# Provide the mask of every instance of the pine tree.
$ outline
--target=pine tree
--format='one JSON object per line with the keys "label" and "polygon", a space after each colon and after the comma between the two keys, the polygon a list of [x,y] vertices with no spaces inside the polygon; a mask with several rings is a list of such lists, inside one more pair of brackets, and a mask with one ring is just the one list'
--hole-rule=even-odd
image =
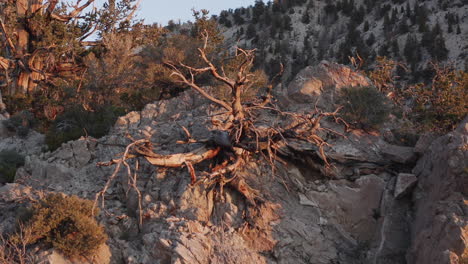
{"label": "pine tree", "polygon": [[310,22],[310,18],[308,10],[305,10],[305,11],[302,17],[302,23],[307,24],[311,23]]}
{"label": "pine tree", "polygon": [[392,42],[392,51],[395,57],[399,57],[400,55],[400,51],[398,41],[399,40],[395,39]]}
{"label": "pine tree", "polygon": [[252,17],[252,21],[253,23],[257,23],[260,21],[261,17],[264,13],[265,9],[265,5],[262,0],[256,0],[253,9],[252,7],[253,12]]}
{"label": "pine tree", "polygon": [[407,36],[407,38],[403,52],[406,59],[409,64],[414,65],[419,62],[421,58],[420,49],[418,46],[418,42],[417,37],[411,34]]}
{"label": "pine tree", "polygon": [[428,31],[428,28],[427,23],[428,19],[427,10],[424,5],[422,6],[420,6],[418,10],[417,16],[418,30],[423,33]]}
{"label": "pine tree", "polygon": [[247,39],[251,39],[255,37],[256,36],[256,32],[255,25],[251,23],[250,23],[247,28],[246,35]]}
{"label": "pine tree", "polygon": [[406,14],[407,18],[411,18],[412,16],[411,8],[409,2],[410,1],[407,1],[406,10]]}
{"label": "pine tree", "polygon": [[383,28],[384,32],[387,33],[391,32],[391,24],[390,19],[388,15],[388,13],[386,13],[384,17]]}
{"label": "pine tree", "polygon": [[380,47],[378,52],[379,56],[386,57],[390,56],[389,55],[389,50],[388,52],[389,47],[388,43],[385,43]]}
{"label": "pine tree", "polygon": [[266,25],[270,25],[272,21],[270,10],[267,8],[264,14],[263,19],[263,23]]}
{"label": "pine tree", "polygon": [[234,12],[233,16],[234,22],[237,25],[243,25],[245,22],[244,18],[242,16],[241,9],[236,9]]}
{"label": "pine tree", "polygon": [[390,22],[393,24],[395,24],[398,18],[397,14],[398,12],[396,8],[393,8],[392,11],[390,18]]}
{"label": "pine tree", "polygon": [[283,17],[283,29],[286,31],[292,31],[292,20],[289,15],[285,14]]}
{"label": "pine tree", "polygon": [[399,34],[404,34],[409,32],[409,27],[407,22],[407,18],[402,18],[398,27]]}
{"label": "pine tree", "polygon": [[363,31],[365,32],[369,31],[369,22],[366,20],[363,27]]}
{"label": "pine tree", "polygon": [[277,31],[277,27],[273,26],[271,26],[270,29],[270,37],[274,39],[276,37]]}
{"label": "pine tree", "polygon": [[433,52],[432,51],[432,43],[434,39],[437,36],[433,35],[432,31],[427,31],[423,33],[421,40],[421,46],[426,47],[429,53]]}
{"label": "pine tree", "polygon": [[446,47],[445,40],[443,36],[443,34],[439,34],[435,39],[434,41],[433,48],[433,54],[431,54],[435,59],[439,61],[446,60],[449,52],[447,48]]}
{"label": "pine tree", "polygon": [[367,39],[366,42],[366,43],[369,47],[373,45],[374,44],[376,39],[374,34],[372,32]]}
{"label": "pine tree", "polygon": [[436,36],[442,34],[442,30],[440,25],[438,21],[434,26],[432,30],[433,37],[434,36]]}

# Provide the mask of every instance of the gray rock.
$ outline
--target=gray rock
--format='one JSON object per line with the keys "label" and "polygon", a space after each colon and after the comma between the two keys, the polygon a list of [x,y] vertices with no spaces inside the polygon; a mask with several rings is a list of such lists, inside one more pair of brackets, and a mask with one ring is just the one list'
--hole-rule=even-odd
{"label": "gray rock", "polygon": [[348,67],[339,64],[323,61],[317,66],[309,66],[299,72],[287,88],[286,92],[286,96],[297,103],[304,103],[313,104],[317,103],[317,106],[323,109],[331,109],[336,102],[336,98],[338,93],[341,88],[359,86],[368,86],[372,83],[363,75],[353,71]]}
{"label": "gray rock", "polygon": [[75,259],[70,259],[64,256],[59,252],[55,250],[40,252],[35,256],[36,260],[35,263],[48,264],[109,264],[111,260],[111,255],[110,248],[106,245],[101,245],[93,255],[79,258]]}
{"label": "gray rock", "polygon": [[410,249],[407,255],[407,262],[418,264],[459,264],[458,259],[465,255],[468,247],[468,206],[467,202],[468,192],[468,175],[466,169],[468,165],[468,133],[466,129],[468,122],[468,117],[456,130],[435,140],[424,155],[418,162],[413,171],[418,177],[418,185],[413,194],[415,213],[415,218],[412,224],[412,241]]}
{"label": "gray rock", "polygon": [[74,141],[71,144],[71,148],[72,146],[74,160],[75,162],[74,167],[82,167],[88,163],[91,159],[91,153],[89,149],[88,148],[88,143],[86,139],[82,138],[80,140]]}
{"label": "gray rock", "polygon": [[375,216],[380,223],[373,242],[371,244],[371,249],[368,255],[366,263],[391,264],[400,263],[406,263],[405,259],[406,253],[410,244],[411,238],[410,226],[411,222],[411,215],[407,213],[411,210],[412,202],[408,199],[395,199],[393,193],[392,188],[395,183],[396,179],[394,178],[387,183],[387,187],[382,198],[381,203],[380,211],[377,211]]}
{"label": "gray rock", "polygon": [[426,152],[429,147],[438,136],[434,133],[427,133],[422,135],[421,135],[414,148],[414,152],[420,154],[424,154],[422,153]]}
{"label": "gray rock", "polygon": [[397,180],[395,185],[394,198],[399,199],[405,196],[411,192],[416,185],[418,178],[413,174],[400,173],[399,175],[398,173]]}
{"label": "gray rock", "polygon": [[385,158],[393,162],[399,163],[402,164],[410,164],[416,161],[417,157],[413,147],[406,147],[387,144],[383,146],[380,150],[384,158]]}
{"label": "gray rock", "polygon": [[323,213],[328,219],[335,222],[346,232],[359,241],[368,241],[372,239],[374,233],[377,229],[378,222],[373,218],[374,212],[380,208],[380,203],[383,193],[385,185],[384,181],[379,177],[375,175],[370,175],[359,178],[355,183],[351,183],[345,180],[333,181],[329,182],[329,192],[321,192],[309,191],[306,196],[316,202]]}
{"label": "gray rock", "polygon": [[33,199],[32,194],[32,188],[15,183],[7,183],[7,184],[1,187],[0,190],[0,200],[4,201],[5,202],[12,202],[24,199]]}

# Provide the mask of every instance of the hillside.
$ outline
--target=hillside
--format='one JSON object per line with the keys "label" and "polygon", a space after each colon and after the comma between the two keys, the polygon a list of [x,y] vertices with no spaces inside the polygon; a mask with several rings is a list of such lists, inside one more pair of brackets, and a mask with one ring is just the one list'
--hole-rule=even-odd
{"label": "hillside", "polygon": [[1,1],[0,7],[0,68],[0,264],[223,264],[227,263],[284,264],[468,264],[468,74],[467,69],[468,1],[289,0],[266,4],[258,0],[253,7],[225,11],[211,18],[208,10],[193,10],[194,22],[148,25],[134,16],[140,0],[111,0],[87,13],[94,0],[83,1],[33,0]]}
{"label": "hillside", "polygon": [[[146,156],[136,156],[139,148],[131,148],[133,158],[129,157],[120,170],[118,163],[128,144],[149,140],[154,151],[161,154],[188,153],[202,147],[220,149],[219,145],[200,140],[222,128],[225,111],[194,91],[186,91],[178,97],[149,104],[141,111],[132,112],[118,119],[108,136],[97,139],[88,137],[66,143],[55,151],[42,152],[45,137],[35,132],[23,139],[9,133],[0,135],[0,151],[14,150],[26,156],[23,166],[17,170],[14,183],[0,184],[0,234],[7,237],[16,231],[15,221],[23,211],[48,194],[57,193],[62,197],[74,195],[91,200],[102,196],[101,213],[97,216],[108,237],[106,243],[82,258],[68,259],[63,256],[71,246],[89,243],[87,238],[90,222],[73,228],[75,218],[64,222],[73,229],[58,227],[66,236],[65,244],[54,236],[54,229],[37,243],[28,246],[18,254],[0,241],[1,264],[17,263],[15,257],[29,257],[31,263],[103,264],[228,263],[326,264],[335,263],[360,264],[460,264],[467,260],[467,224],[466,209],[468,120],[464,120],[456,130],[442,136],[427,134],[403,145],[396,140],[403,137],[401,120],[386,122],[380,133],[367,133],[361,130],[347,130],[343,124],[330,118],[320,118],[321,112],[312,112],[309,102],[318,97],[323,104],[320,111],[333,105],[332,95],[351,85],[367,85],[367,78],[342,65],[330,63],[307,68],[306,82],[319,80],[325,84],[322,94],[292,89],[288,90],[285,99],[292,103],[281,108],[283,116],[272,108],[255,111],[254,126],[258,128],[260,146],[266,135],[275,130],[282,130],[284,138],[277,139],[272,147],[276,152],[274,164],[269,160],[266,151],[243,155],[244,159],[234,171],[228,172],[230,160],[242,149],[223,146],[216,157],[194,165],[195,171],[186,168],[166,168],[152,165]],[[319,147],[304,137],[309,130],[296,125],[296,120],[304,111],[320,122],[316,134],[326,140],[327,147],[324,151],[330,166],[325,163]],[[36,219],[54,219],[44,210]],[[67,214],[67,209],[59,207],[50,211],[61,210]],[[40,232],[52,224],[40,225]],[[196,173],[196,182],[191,181],[192,173]],[[22,241],[29,241],[28,232]]]}
{"label": "hillside", "polygon": [[323,60],[337,61],[341,63],[350,64],[349,57],[361,57],[364,61],[364,67],[372,66],[377,56],[386,56],[398,61],[405,62],[412,71],[411,78],[417,80],[428,78],[424,75],[430,61],[435,61],[453,64],[457,68],[462,70],[468,68],[468,2],[463,0],[429,0],[425,1],[377,0],[348,0],[338,1],[303,0],[267,2],[257,1],[254,6],[221,12],[217,20],[224,27],[224,35],[231,44],[238,43],[242,46],[259,49],[257,65],[264,67],[267,73],[274,74],[279,61],[287,66],[286,80],[290,78],[306,65],[313,65]]}

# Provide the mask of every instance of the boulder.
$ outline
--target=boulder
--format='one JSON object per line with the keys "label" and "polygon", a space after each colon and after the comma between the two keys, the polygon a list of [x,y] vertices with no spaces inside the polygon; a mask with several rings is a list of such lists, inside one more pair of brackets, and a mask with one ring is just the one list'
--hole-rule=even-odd
{"label": "boulder", "polygon": [[36,259],[35,263],[48,264],[109,264],[111,260],[111,255],[110,248],[104,244],[99,247],[94,254],[89,256],[72,259],[66,257],[56,250],[44,251],[36,254],[37,261]]}
{"label": "boulder", "polygon": [[33,155],[37,155],[37,156],[41,154],[45,146],[45,136],[35,131],[30,131],[27,137],[23,138],[13,135],[10,133],[5,134],[5,137],[0,139],[0,151],[5,150],[13,150],[24,156]]}
{"label": "boulder", "polygon": [[413,172],[418,178],[418,185],[413,195],[415,212],[414,213],[415,218],[412,225],[412,241],[410,249],[407,255],[407,262],[417,264],[458,264],[463,254],[465,259],[468,246],[468,158],[468,119],[464,120],[457,130],[439,138],[432,143],[424,155],[418,162]]}
{"label": "boulder", "polygon": [[415,152],[418,154],[422,154],[427,151],[427,150],[434,140],[435,140],[439,137],[434,133],[426,133],[422,135],[421,135],[414,148],[414,152]]}
{"label": "boulder", "polygon": [[417,157],[415,151],[414,153],[414,148],[410,147],[399,146],[387,144],[386,144],[381,147],[380,151],[383,157],[393,162],[401,164],[410,164],[416,161]]}
{"label": "boulder", "polygon": [[394,196],[394,189],[397,178],[393,177],[388,181],[381,202],[381,206],[374,216],[378,220],[379,224],[377,232],[374,233],[374,238],[370,245],[371,250],[367,253],[367,261],[362,263],[394,264],[399,263],[406,263],[405,257],[411,240],[410,224],[412,220],[410,212],[412,207],[411,199],[396,199]]}
{"label": "boulder", "polygon": [[385,183],[383,179],[375,175],[368,175],[360,178],[354,183],[351,183],[346,180],[332,181],[329,184],[329,192],[323,192],[309,191],[306,195],[309,201],[308,204],[317,204],[323,213],[330,221],[335,223],[349,236],[358,241],[370,241],[374,233],[377,229],[378,222],[373,216],[380,207],[380,202],[384,191]]}
{"label": "boulder", "polygon": [[370,80],[363,75],[343,65],[326,61],[322,61],[318,66],[309,66],[299,72],[286,89],[286,97],[295,102],[301,104],[317,104],[318,107],[331,110],[336,102],[336,97],[340,89],[345,87],[366,86],[372,85],[371,84]]}
{"label": "boulder", "polygon": [[400,173],[397,177],[394,194],[395,198],[397,199],[401,198],[410,193],[413,189],[417,182],[417,178],[414,174]]}

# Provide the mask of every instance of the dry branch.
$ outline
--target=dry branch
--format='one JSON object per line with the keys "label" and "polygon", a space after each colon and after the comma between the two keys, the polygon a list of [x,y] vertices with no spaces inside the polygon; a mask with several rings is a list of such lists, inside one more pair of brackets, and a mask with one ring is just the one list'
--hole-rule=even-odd
{"label": "dry branch", "polygon": [[215,157],[220,152],[221,148],[217,147],[212,149],[204,147],[201,147],[193,151],[186,153],[180,153],[168,155],[160,155],[148,150],[149,149],[135,148],[136,152],[144,156],[147,161],[153,165],[158,166],[175,168],[177,167],[181,167],[187,163],[196,164],[208,159]]}
{"label": "dry branch", "polygon": [[[250,205],[256,205],[255,201],[262,200],[258,191],[250,187],[239,172],[243,170],[248,159],[255,153],[261,153],[271,165],[273,172],[279,158],[276,153],[289,154],[284,148],[294,151],[294,144],[299,145],[304,142],[310,155],[326,170],[331,167],[324,149],[330,145],[319,135],[319,131],[335,132],[321,127],[321,120],[330,116],[339,122],[337,115],[340,108],[333,112],[323,112],[316,109],[311,113],[303,114],[284,112],[272,104],[272,95],[273,83],[268,88],[267,93],[261,102],[248,104],[242,101],[242,94],[252,83],[250,69],[253,64],[255,56],[255,50],[236,49],[236,57],[241,59],[235,77],[227,77],[223,67],[217,67],[207,56],[208,35],[205,30],[205,45],[197,50],[206,66],[198,68],[186,65],[181,62],[176,63],[169,61],[163,63],[173,71],[171,75],[213,103],[227,110],[223,133],[218,143],[213,137],[207,141],[198,141],[192,138],[187,128],[181,127],[187,136],[187,142],[175,142],[185,144],[195,142],[207,144],[190,152],[165,155],[155,153],[151,143],[147,140],[137,140],[127,146],[121,158],[105,163],[100,163],[101,166],[117,165],[105,187],[96,197],[96,201],[105,194],[113,178],[115,177],[123,163],[127,168],[130,185],[136,189],[136,177],[132,173],[126,160],[131,158],[144,157],[151,165],[172,168],[180,168],[186,166],[193,185],[197,180],[197,172],[193,166],[203,161],[212,160],[211,172],[200,173],[206,177],[197,182],[212,186],[218,185],[222,192],[223,186],[227,184],[242,194]],[[230,98],[223,100],[212,95],[197,84],[196,77],[204,73],[209,73],[216,80],[230,88],[231,93]],[[274,111],[277,116],[289,119],[291,125],[277,124],[270,123],[266,131],[257,129],[256,124],[256,118],[262,110]],[[281,64],[281,70],[274,80],[281,76],[283,69]]]}

